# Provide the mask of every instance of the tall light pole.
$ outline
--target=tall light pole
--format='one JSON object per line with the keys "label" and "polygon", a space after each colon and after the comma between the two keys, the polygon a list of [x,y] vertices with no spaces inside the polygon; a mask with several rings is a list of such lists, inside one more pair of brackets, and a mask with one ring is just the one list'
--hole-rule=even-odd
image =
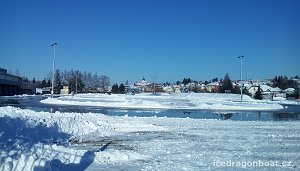
{"label": "tall light pole", "polygon": [[243,84],[242,80],[243,82],[242,77],[242,58],[244,58],[244,56],[242,55],[238,57],[240,60],[240,81],[241,79],[240,84],[241,98],[241,103],[243,100],[243,91],[242,93],[243,89]]}
{"label": "tall light pole", "polygon": [[77,71],[75,77],[76,75],[76,95],[77,93],[77,79],[78,75],[77,77],[78,72]]}
{"label": "tall light pole", "polygon": [[58,43],[55,43],[50,46],[53,47],[53,63],[52,67],[53,71],[52,76],[52,87],[51,94],[51,98],[53,98],[54,90],[54,77],[55,63],[55,48],[57,44]]}

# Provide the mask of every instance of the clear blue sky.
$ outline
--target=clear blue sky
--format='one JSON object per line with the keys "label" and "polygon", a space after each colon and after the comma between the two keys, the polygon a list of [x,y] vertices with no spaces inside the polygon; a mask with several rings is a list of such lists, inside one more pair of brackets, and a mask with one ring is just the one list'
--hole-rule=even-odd
{"label": "clear blue sky", "polygon": [[273,77],[280,74],[290,76],[300,75],[300,0],[294,0],[177,0],[54,0],[0,0],[0,66],[12,71],[19,70],[20,74],[29,78],[44,79],[52,69],[52,59],[53,51],[50,46],[54,42],[58,43],[56,51],[56,67],[61,70],[68,70],[73,69],[107,75],[111,78],[111,82],[131,82],[139,81],[144,75],[147,80],[175,82],[187,77],[197,80],[209,80],[215,77],[223,78],[227,71],[232,79],[239,79],[239,70],[240,62],[236,57],[244,54],[243,69],[244,78],[253,79],[260,79]]}

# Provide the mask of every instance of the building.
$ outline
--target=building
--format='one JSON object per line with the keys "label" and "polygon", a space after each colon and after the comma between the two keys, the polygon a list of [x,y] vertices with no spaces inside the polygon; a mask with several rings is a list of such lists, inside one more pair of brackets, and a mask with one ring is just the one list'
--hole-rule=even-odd
{"label": "building", "polygon": [[256,93],[259,89],[260,87],[258,85],[255,85],[251,86],[248,90],[248,91],[252,96],[253,99]]}
{"label": "building", "polygon": [[257,86],[258,85],[254,85],[252,86],[248,89],[249,93],[253,94],[252,95],[253,98],[260,87],[262,93],[263,99],[268,99],[272,100],[277,97],[281,98],[285,98],[286,97],[286,93],[283,92],[280,88],[276,87],[274,88],[267,85],[263,85]]}
{"label": "building", "polygon": [[210,83],[206,85],[205,84],[205,88],[208,92],[212,93],[216,93],[220,91],[220,86],[219,82],[212,82]]}
{"label": "building", "polygon": [[24,82],[23,81],[21,86],[22,94],[30,94],[28,95],[36,94],[36,83]]}
{"label": "building", "polygon": [[142,92],[142,88],[137,86],[131,85],[125,85],[125,92],[128,93],[136,94],[137,93],[141,93]]}
{"label": "building", "polygon": [[164,92],[169,93],[173,93],[174,91],[173,87],[171,86],[166,86],[162,87]]}
{"label": "building", "polygon": [[60,90],[60,94],[69,94],[69,87],[67,86],[62,86],[64,87]]}
{"label": "building", "polygon": [[21,77],[9,74],[8,74],[6,69],[0,68],[0,96],[4,96],[17,95],[22,93],[22,88],[21,90],[22,83],[22,79]]}
{"label": "building", "polygon": [[53,88],[49,87],[44,87],[46,88],[36,88],[36,94],[51,94],[51,89]]}
{"label": "building", "polygon": [[140,82],[133,83],[135,84],[133,85],[139,89],[141,89],[141,92],[152,92],[153,90],[153,83],[147,82],[145,79],[144,77]]}

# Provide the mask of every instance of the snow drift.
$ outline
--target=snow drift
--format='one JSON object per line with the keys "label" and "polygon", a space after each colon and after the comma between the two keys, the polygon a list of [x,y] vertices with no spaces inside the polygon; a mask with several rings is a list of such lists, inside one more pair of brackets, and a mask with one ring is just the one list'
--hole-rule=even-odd
{"label": "snow drift", "polygon": [[43,103],[61,105],[72,105],[91,106],[95,106],[117,108],[124,108],[128,109],[132,108],[137,109],[191,109],[196,110],[200,109],[219,110],[247,110],[260,111],[275,110],[279,110],[283,108],[281,105],[268,103],[255,100],[246,95],[243,96],[244,101],[240,103],[240,95],[234,94],[224,94],[202,93],[182,93],[154,95],[150,94],[146,94],[141,94],[132,95],[122,94],[114,94],[110,95],[106,94],[80,94],[73,96],[64,96],[57,98],[52,99],[50,98],[40,101]]}

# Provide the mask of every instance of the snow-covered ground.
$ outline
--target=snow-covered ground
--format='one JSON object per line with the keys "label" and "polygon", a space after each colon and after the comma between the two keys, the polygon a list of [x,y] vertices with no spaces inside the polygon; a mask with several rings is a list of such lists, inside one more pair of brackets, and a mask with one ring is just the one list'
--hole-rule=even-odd
{"label": "snow-covered ground", "polygon": [[243,169],[250,170],[300,170],[300,131],[299,122],[275,122],[215,120],[208,120],[181,118],[137,117],[129,117],[125,114],[121,117],[110,116],[94,113],[65,113],[57,112],[53,113],[32,111],[8,106],[9,107],[0,107],[0,170],[173,170],[239,170]]}
{"label": "snow-covered ground", "polygon": [[280,104],[275,103],[271,103],[255,100],[246,95],[243,96],[243,102],[240,102],[240,95],[236,94],[225,94],[203,93],[187,93],[163,94],[157,95],[147,94],[143,93],[143,94],[130,95],[118,94],[114,94],[110,95],[106,94],[80,94],[73,96],[64,96],[57,98],[52,99],[50,98],[40,101],[43,103],[51,104],[68,105],[93,106],[109,107],[118,108],[123,108],[130,109],[128,108],[143,109],[195,109],[224,110],[251,110],[258,111],[275,110],[279,110],[283,108]]}

